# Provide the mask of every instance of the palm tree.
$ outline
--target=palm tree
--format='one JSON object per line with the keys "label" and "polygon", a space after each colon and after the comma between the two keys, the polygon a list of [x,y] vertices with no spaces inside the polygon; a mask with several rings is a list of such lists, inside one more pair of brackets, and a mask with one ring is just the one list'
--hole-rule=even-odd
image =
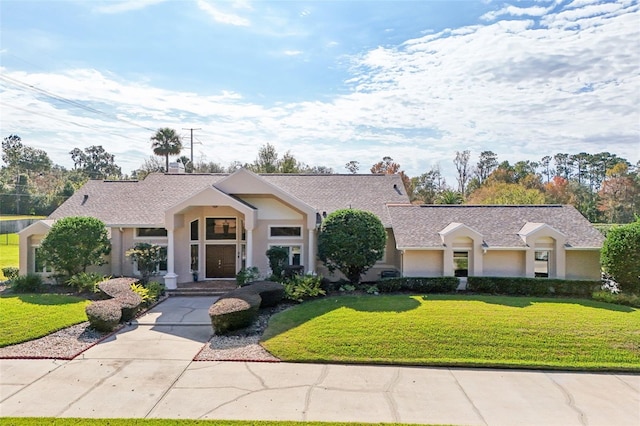
{"label": "palm tree", "polygon": [[166,170],[168,173],[169,167],[169,155],[178,155],[182,149],[182,142],[180,137],[176,132],[176,131],[170,128],[160,128],[150,139],[152,142],[153,154],[160,156],[164,156],[166,159]]}

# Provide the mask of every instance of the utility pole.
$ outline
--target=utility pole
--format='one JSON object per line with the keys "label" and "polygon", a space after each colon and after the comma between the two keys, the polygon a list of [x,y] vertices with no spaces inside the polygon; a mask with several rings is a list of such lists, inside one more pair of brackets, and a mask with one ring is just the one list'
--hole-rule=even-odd
{"label": "utility pole", "polygon": [[200,128],[183,128],[183,130],[190,130],[190,158],[192,170],[195,167],[193,161],[193,131],[196,130],[203,130]]}

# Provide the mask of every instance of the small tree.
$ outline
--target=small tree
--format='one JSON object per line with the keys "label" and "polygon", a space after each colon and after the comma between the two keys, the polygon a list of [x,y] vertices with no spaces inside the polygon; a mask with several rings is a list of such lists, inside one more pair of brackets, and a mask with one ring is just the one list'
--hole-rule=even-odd
{"label": "small tree", "polygon": [[601,258],[601,262],[606,272],[612,275],[614,279],[619,285],[622,291],[628,293],[640,293],[640,219],[635,222],[630,224],[615,227],[609,230],[602,249]]}
{"label": "small tree", "polygon": [[111,247],[105,224],[97,218],[89,217],[67,217],[56,221],[41,244],[39,253],[42,257],[43,261],[57,271],[66,273],[70,277],[81,272],[86,272],[86,268],[91,265],[102,265],[106,262],[103,256],[109,254]]}
{"label": "small tree", "polygon": [[355,286],[359,283],[362,275],[379,260],[382,258],[386,243],[386,233],[383,225],[377,216],[369,212],[352,209],[342,209],[332,213],[323,221],[318,239],[318,257],[327,267],[332,272],[339,269]]}
{"label": "small tree", "polygon": [[136,243],[134,247],[126,251],[126,256],[130,257],[132,261],[137,262],[137,268],[141,276],[140,280],[142,284],[147,284],[151,276],[155,275],[161,262],[166,261],[166,255],[161,246],[155,244],[143,243]]}

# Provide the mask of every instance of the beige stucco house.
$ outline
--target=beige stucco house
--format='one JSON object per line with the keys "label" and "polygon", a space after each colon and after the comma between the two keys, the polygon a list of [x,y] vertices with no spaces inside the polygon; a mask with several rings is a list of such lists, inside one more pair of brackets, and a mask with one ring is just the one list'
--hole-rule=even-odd
{"label": "beige stucco house", "polygon": [[166,248],[167,260],[157,271],[169,289],[194,280],[194,272],[200,281],[230,280],[243,267],[256,266],[264,274],[268,274],[268,260],[265,253],[273,245],[288,249],[290,265],[299,265],[306,273],[319,273],[334,279],[316,258],[318,229],[323,217],[337,209],[348,208],[367,210],[377,215],[387,230],[388,239],[384,257],[365,275],[364,280],[376,280],[383,271],[396,271],[405,276],[476,275],[563,277],[578,279],[598,279],[600,269],[598,259],[603,237],[571,206],[411,206],[399,175],[343,175],[255,174],[242,168],[231,174],[152,174],[142,181],[89,181],[45,220],[37,222],[20,232],[20,273],[35,272],[47,275],[51,273],[38,257],[38,246],[56,219],[69,216],[91,216],[101,219],[108,227],[112,249],[106,264],[99,271],[112,276],[133,276],[137,274],[136,266],[124,253],[138,242],[154,243]]}

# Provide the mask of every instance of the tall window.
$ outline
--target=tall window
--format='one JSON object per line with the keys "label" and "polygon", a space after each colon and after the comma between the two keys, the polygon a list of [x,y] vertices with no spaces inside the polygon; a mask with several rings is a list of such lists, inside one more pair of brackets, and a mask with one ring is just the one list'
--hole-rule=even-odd
{"label": "tall window", "polygon": [[194,272],[198,271],[199,267],[199,245],[197,244],[192,244],[190,247],[190,259],[191,271]]}
{"label": "tall window", "polygon": [[535,277],[542,277],[546,278],[549,277],[549,251],[542,250],[544,251],[535,251]]}
{"label": "tall window", "polygon": [[39,247],[35,247],[34,250],[34,272],[39,273],[52,273],[53,269],[45,264],[43,260],[41,255],[39,253]]}
{"label": "tall window", "polygon": [[199,239],[199,220],[197,219],[190,223],[190,237],[191,241],[198,241]]}
{"label": "tall window", "polygon": [[467,277],[468,275],[469,253],[465,251],[463,252],[453,252],[454,268],[454,275],[457,277]]}
{"label": "tall window", "polygon": [[237,224],[236,218],[206,218],[205,235],[206,240],[236,240]]}

